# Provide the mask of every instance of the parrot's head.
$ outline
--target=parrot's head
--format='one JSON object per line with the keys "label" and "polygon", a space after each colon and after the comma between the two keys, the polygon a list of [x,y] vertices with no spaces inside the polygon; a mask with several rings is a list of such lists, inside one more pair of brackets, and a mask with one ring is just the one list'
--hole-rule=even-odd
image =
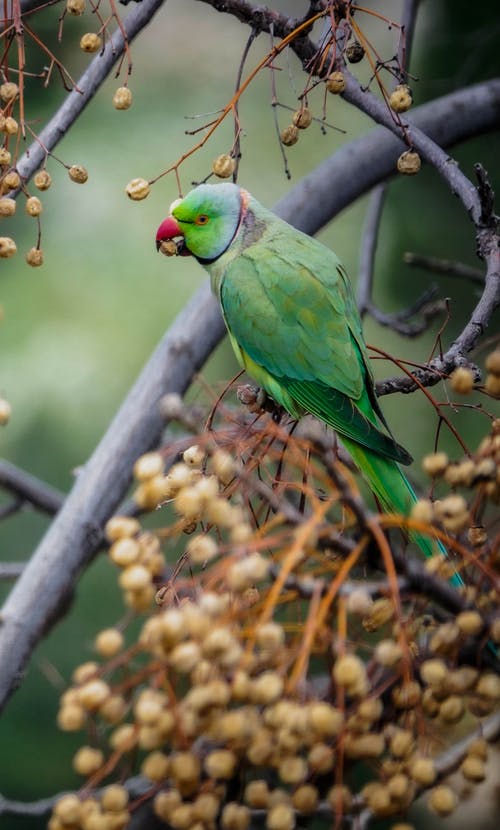
{"label": "parrot's head", "polygon": [[235,184],[226,183],[218,185],[202,184],[191,191],[182,199],[177,200],[171,205],[170,214],[160,225],[156,234],[156,250],[164,250],[163,242],[182,238],[177,244],[177,253],[184,255],[191,254],[202,261],[209,262],[218,258],[229,246],[237,233],[245,211],[247,193]]}

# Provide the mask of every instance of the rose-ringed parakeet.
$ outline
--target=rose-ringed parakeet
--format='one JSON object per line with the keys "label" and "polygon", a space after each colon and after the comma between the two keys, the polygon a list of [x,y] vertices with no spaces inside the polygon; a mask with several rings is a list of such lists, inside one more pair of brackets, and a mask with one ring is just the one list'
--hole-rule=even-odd
{"label": "rose-ringed parakeet", "polygon": [[[166,241],[182,237],[176,252],[193,255],[210,274],[212,290],[218,298],[233,349],[240,364],[274,400],[296,418],[310,412],[334,429],[386,510],[407,516],[417,497],[399,465],[412,463],[411,456],[391,435],[375,395],[373,377],[351,284],[342,265],[334,253],[320,242],[297,230],[265,208],[244,189],[235,184],[224,183],[216,185],[202,184],[172,205],[171,215],[162,222],[156,234],[157,249]],[[428,557],[435,551],[432,540],[413,532],[411,536]]]}

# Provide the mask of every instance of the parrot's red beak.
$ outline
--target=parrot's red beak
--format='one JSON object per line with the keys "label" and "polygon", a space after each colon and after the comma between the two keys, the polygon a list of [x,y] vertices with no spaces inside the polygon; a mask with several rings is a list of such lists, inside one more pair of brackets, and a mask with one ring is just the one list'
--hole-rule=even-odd
{"label": "parrot's red beak", "polygon": [[[184,244],[183,233],[176,220],[173,216],[169,216],[161,223],[156,233],[156,246],[157,250],[170,255],[174,254],[188,256],[190,253]],[[176,246],[176,250],[171,248],[164,243],[172,242]],[[181,238],[176,240],[177,236]]]}

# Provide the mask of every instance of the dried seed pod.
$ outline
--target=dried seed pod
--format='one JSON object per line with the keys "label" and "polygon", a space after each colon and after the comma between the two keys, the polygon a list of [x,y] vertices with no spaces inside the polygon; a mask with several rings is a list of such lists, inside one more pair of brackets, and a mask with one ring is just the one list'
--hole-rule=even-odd
{"label": "dried seed pod", "polygon": [[5,120],[3,127],[3,131],[8,135],[15,135],[18,133],[19,127],[17,120],[11,116],[8,116]]}
{"label": "dried seed pod", "polygon": [[220,178],[229,178],[233,173],[235,169],[236,163],[234,158],[228,154],[221,154],[213,160],[212,169],[213,173]]}
{"label": "dried seed pod", "polygon": [[411,89],[407,84],[400,84],[394,89],[389,98],[389,105],[394,112],[399,113],[407,111],[411,106],[413,101]]}
{"label": "dried seed pod", "polygon": [[133,98],[131,90],[127,87],[123,86],[118,88],[115,92],[113,96],[112,102],[115,109],[120,110],[126,110],[131,107]]}
{"label": "dried seed pod", "polygon": [[8,217],[14,215],[16,208],[16,200],[6,197],[2,197],[4,198],[0,198],[0,217]]}
{"label": "dried seed pod", "polygon": [[42,212],[43,208],[41,200],[37,196],[27,198],[25,206],[25,212],[30,216],[34,217],[38,217]]}
{"label": "dried seed pod", "polygon": [[3,186],[5,191],[17,189],[20,185],[21,182],[19,174],[14,170],[10,170],[5,176],[3,180]]}
{"label": "dried seed pod", "polygon": [[50,174],[44,168],[36,173],[33,180],[35,185],[40,191],[44,191],[50,188],[52,181]]}
{"label": "dried seed pod", "polygon": [[281,131],[280,136],[281,142],[286,146],[291,146],[298,142],[299,136],[299,131],[298,127],[293,124],[290,124]]}
{"label": "dried seed pod", "polygon": [[27,264],[32,267],[39,267],[43,265],[44,259],[43,251],[39,248],[33,246],[26,254],[25,259]]}
{"label": "dried seed pod", "polygon": [[145,199],[150,194],[150,187],[148,181],[142,177],[138,177],[133,179],[127,184],[126,189],[127,196],[132,200],[137,201]]}
{"label": "dried seed pod", "polygon": [[102,43],[101,37],[95,33],[85,33],[81,38],[80,42],[80,46],[81,50],[87,53],[94,53],[98,51],[101,47]]}
{"label": "dried seed pod", "polygon": [[346,47],[345,54],[346,58],[351,64],[359,63],[363,58],[365,54],[365,49],[359,41],[355,40],[350,44]]}
{"label": "dried seed pod", "polygon": [[0,258],[9,258],[15,255],[17,248],[16,244],[12,238],[6,237],[0,237]]}
{"label": "dried seed pod", "polygon": [[85,183],[88,179],[88,173],[85,167],[78,164],[69,166],[68,173],[71,180],[77,183],[81,184]]}
{"label": "dried seed pod", "polygon": [[336,71],[331,73],[328,77],[326,81],[326,86],[328,91],[333,94],[340,94],[344,92],[345,88],[345,77],[341,71]]}
{"label": "dried seed pod", "polygon": [[0,147],[0,166],[3,166],[10,165],[11,161],[11,154],[9,150],[8,150],[4,147]]}
{"label": "dried seed pod", "polygon": [[308,107],[304,106],[299,109],[293,114],[292,121],[294,125],[300,129],[307,129],[312,122],[312,115]]}
{"label": "dried seed pod", "polygon": [[0,85],[0,98],[6,103],[7,103],[15,99],[19,92],[19,88],[17,84],[13,82],[6,82]]}
{"label": "dried seed pod", "polygon": [[421,168],[421,160],[419,154],[414,151],[409,150],[402,153],[397,160],[397,169],[401,174],[408,175],[413,175],[418,173]]}

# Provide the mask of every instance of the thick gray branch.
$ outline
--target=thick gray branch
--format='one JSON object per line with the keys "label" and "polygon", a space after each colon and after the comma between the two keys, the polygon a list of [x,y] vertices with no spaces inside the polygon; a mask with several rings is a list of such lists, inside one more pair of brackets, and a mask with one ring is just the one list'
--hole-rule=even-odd
{"label": "thick gray branch", "polygon": [[[4,704],[20,679],[32,650],[54,618],[63,600],[70,592],[79,573],[92,556],[102,540],[102,526],[123,498],[129,485],[132,465],[136,458],[158,442],[163,426],[157,403],[166,392],[183,392],[189,385],[194,372],[203,364],[223,335],[224,329],[217,305],[204,285],[176,320],[149,361],[90,460],[81,472],[68,498],[5,603],[0,631],[0,708]],[[395,160],[401,149],[401,142],[380,127],[365,137],[347,145],[293,188],[275,209],[281,216],[308,233],[315,233],[329,220],[359,196],[393,173]],[[500,125],[500,81],[491,81],[451,95],[416,110],[412,117],[415,123],[445,146]]]}

